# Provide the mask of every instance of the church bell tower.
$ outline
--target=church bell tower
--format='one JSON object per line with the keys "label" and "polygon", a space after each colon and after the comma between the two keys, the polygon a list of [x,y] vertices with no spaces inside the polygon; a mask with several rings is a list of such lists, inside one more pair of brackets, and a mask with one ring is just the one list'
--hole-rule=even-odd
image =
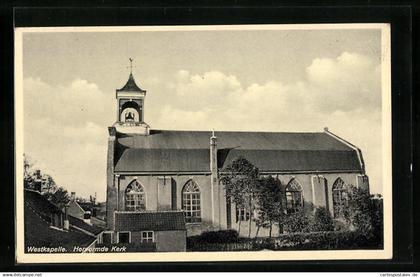
{"label": "church bell tower", "polygon": [[120,89],[116,89],[117,109],[117,119],[114,125],[119,133],[134,133],[148,135],[150,127],[144,122],[144,103],[146,94],[146,90],[141,89],[136,83],[132,71],[132,65],[133,59],[131,58],[129,59],[130,63],[130,74],[128,80],[124,86]]}

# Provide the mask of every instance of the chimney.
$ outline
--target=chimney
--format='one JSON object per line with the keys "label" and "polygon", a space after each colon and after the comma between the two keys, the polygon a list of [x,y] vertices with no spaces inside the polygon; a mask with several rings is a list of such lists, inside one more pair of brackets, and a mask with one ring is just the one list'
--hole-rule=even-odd
{"label": "chimney", "polygon": [[42,191],[42,183],[41,172],[38,168],[35,172],[34,176],[33,189],[41,193]]}
{"label": "chimney", "polygon": [[41,170],[38,169],[35,171],[36,179],[39,180],[41,179]]}

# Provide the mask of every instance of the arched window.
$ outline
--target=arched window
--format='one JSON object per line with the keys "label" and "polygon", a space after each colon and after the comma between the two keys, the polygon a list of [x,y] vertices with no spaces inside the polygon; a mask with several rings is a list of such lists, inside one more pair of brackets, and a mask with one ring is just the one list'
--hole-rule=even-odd
{"label": "arched window", "polygon": [[343,215],[343,211],[348,207],[348,187],[345,183],[341,178],[338,178],[334,183],[332,188],[333,202],[334,217],[337,218],[342,216]]}
{"label": "arched window", "polygon": [[140,183],[135,180],[128,185],[125,191],[125,210],[128,211],[141,211],[146,210],[146,197],[145,192],[142,185]]}
{"label": "arched window", "polygon": [[287,185],[285,191],[286,189],[286,208],[288,213],[292,213],[295,212],[303,207],[303,190],[301,186],[295,178],[293,178]]}
{"label": "arched window", "polygon": [[197,222],[201,222],[201,200],[200,191],[198,186],[193,180],[189,180],[184,186],[182,190],[182,208],[185,213],[186,222],[189,223]]}
{"label": "arched window", "polygon": [[142,120],[142,109],[141,105],[140,105],[134,101],[131,101],[121,100],[120,105],[120,121],[123,122],[141,122]]}

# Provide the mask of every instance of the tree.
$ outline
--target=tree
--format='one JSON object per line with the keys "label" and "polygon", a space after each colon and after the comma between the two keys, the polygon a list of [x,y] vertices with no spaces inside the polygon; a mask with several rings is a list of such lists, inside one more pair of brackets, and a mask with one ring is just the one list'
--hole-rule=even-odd
{"label": "tree", "polygon": [[369,239],[379,244],[383,244],[383,206],[381,197],[373,196],[369,194],[368,190],[351,186],[349,190],[349,203],[346,215],[346,220],[350,226],[360,233],[364,235]]}
{"label": "tree", "polygon": [[311,229],[316,232],[323,231],[333,231],[334,229],[334,223],[331,215],[329,211],[324,207],[317,207],[315,211],[313,224],[312,225]]}
{"label": "tree", "polygon": [[49,197],[49,195],[54,193],[57,189],[57,186],[53,178],[49,175],[44,173],[39,169],[33,169],[33,164],[25,154],[24,156],[24,188],[29,189],[36,190]]}
{"label": "tree", "polygon": [[369,234],[372,230],[372,224],[370,215],[371,211],[370,196],[368,191],[364,189],[353,186],[349,186],[349,198],[347,210],[344,214],[347,221],[351,227],[360,232],[364,234]]}
{"label": "tree", "polygon": [[53,178],[49,175],[47,174],[43,174],[42,176],[41,191],[42,193],[47,195],[55,193],[57,191],[57,187],[56,183]]}
{"label": "tree", "polygon": [[372,195],[370,199],[371,205],[370,213],[371,215],[372,227],[372,231],[373,239],[375,239],[379,244],[383,245],[383,200],[381,195]]}
{"label": "tree", "polygon": [[29,189],[33,189],[34,187],[34,180],[33,176],[34,172],[31,170],[32,166],[32,164],[26,155],[24,153],[24,188]]}
{"label": "tree", "polygon": [[59,187],[53,194],[49,195],[48,200],[55,204],[56,205],[60,208],[64,208],[67,203],[69,202],[70,198],[67,192],[63,187]]}
{"label": "tree", "polygon": [[304,209],[302,208],[292,213],[289,213],[285,216],[284,223],[285,230],[290,233],[303,232],[303,233],[310,232],[311,223],[313,219],[312,217],[311,219],[311,213],[308,212]]}
{"label": "tree", "polygon": [[[226,198],[233,202],[237,207],[246,209],[250,215],[248,233],[248,237],[250,237],[251,229],[251,223],[253,219],[253,214],[256,188],[258,184],[259,172],[258,168],[243,157],[238,157],[229,165],[226,168],[222,173],[221,180],[225,187],[226,194]],[[241,221],[238,219],[238,232],[240,232],[240,227]]]}
{"label": "tree", "polygon": [[260,227],[269,227],[269,236],[272,237],[272,229],[273,223],[277,223],[279,226],[279,233],[282,233],[284,216],[285,216],[284,201],[282,196],[283,194],[282,186],[280,180],[276,179],[271,176],[260,178],[257,189],[257,208],[258,216],[255,220],[257,227],[257,231],[255,236],[257,236],[259,231]]}

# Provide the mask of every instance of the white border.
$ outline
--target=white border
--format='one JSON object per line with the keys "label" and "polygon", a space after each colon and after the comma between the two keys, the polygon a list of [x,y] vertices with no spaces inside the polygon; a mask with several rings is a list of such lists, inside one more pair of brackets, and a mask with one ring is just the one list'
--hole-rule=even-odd
{"label": "white border", "polygon": [[[15,188],[16,204],[15,215],[16,225],[16,262],[21,263],[66,263],[77,262],[81,263],[88,262],[150,262],[187,261],[244,261],[273,260],[327,260],[360,259],[392,259],[392,175],[391,136],[391,67],[390,24],[298,24],[276,25],[222,25],[200,26],[146,26],[138,27],[132,26],[126,27],[69,27],[15,28],[15,120],[16,124],[15,135],[16,184]],[[382,48],[382,114],[383,180],[384,218],[384,250],[332,250],[310,251],[284,251],[262,252],[197,252],[163,253],[71,253],[49,254],[32,254],[24,253],[23,202],[23,165],[23,92],[22,33],[50,32],[137,32],[176,31],[255,30],[320,30],[380,29],[382,34],[381,44]]]}

